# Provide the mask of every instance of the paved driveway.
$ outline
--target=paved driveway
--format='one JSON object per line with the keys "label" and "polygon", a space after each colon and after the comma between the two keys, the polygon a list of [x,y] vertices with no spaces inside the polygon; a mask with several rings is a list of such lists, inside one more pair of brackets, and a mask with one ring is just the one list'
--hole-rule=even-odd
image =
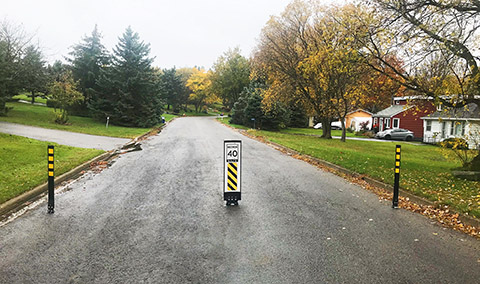
{"label": "paved driveway", "polygon": [[43,141],[49,141],[64,145],[65,145],[83,148],[91,148],[104,150],[106,151],[115,149],[130,141],[130,139],[109,137],[77,133],[65,131],[42,128],[6,122],[0,122],[0,132],[10,134],[21,136]]}

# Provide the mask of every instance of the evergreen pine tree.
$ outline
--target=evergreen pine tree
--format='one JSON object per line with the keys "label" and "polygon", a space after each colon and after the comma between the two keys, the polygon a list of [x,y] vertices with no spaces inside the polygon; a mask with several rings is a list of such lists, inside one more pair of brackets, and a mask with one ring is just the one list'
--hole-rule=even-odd
{"label": "evergreen pine tree", "polygon": [[163,102],[160,95],[158,83],[155,73],[151,65],[153,59],[148,57],[150,50],[149,45],[140,40],[139,35],[133,31],[128,27],[115,47],[111,65],[102,69],[101,76],[97,82],[99,86],[99,90],[96,94],[95,99],[90,105],[91,109],[97,117],[105,118],[106,116],[110,117],[110,121],[114,124],[129,126],[150,127],[160,122],[163,106]]}
{"label": "evergreen pine tree", "polygon": [[79,90],[84,96],[84,100],[81,104],[76,106],[75,113],[83,113],[87,111],[89,105],[93,99],[95,92],[98,88],[97,81],[100,75],[100,71],[102,67],[108,64],[109,60],[109,55],[105,48],[101,42],[102,37],[96,25],[90,36],[84,37],[81,42],[73,46],[73,50],[69,53],[71,57],[66,59],[71,63],[71,66],[74,79],[79,82]]}
{"label": "evergreen pine tree", "polygon": [[186,89],[185,83],[183,81],[180,74],[177,73],[175,68],[170,69],[164,69],[161,78],[161,86],[163,97],[167,105],[167,109],[170,109],[170,106],[172,106],[174,112],[177,113],[180,111],[180,106],[183,101],[185,101],[186,97],[188,98],[189,93]]}
{"label": "evergreen pine tree", "polygon": [[22,60],[22,76],[23,86],[26,91],[29,92],[29,97],[31,97],[31,103],[34,103],[38,92],[45,92],[47,85],[47,71],[45,66],[45,62],[42,54],[39,48],[31,45],[25,49],[25,54]]}

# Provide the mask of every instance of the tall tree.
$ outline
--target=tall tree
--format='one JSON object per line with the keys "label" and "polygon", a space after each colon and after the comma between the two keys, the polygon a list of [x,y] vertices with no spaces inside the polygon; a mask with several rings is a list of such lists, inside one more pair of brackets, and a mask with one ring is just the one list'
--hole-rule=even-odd
{"label": "tall tree", "polygon": [[187,111],[188,102],[190,94],[190,90],[187,86],[187,82],[191,75],[195,73],[195,72],[199,70],[197,67],[191,68],[186,67],[184,68],[179,68],[176,73],[179,75],[184,87],[180,96],[180,104],[184,111]]}
{"label": "tall tree", "polygon": [[[447,0],[443,1],[433,0],[422,0],[418,1],[408,0],[375,0],[368,14],[361,19],[369,31],[366,43],[365,55],[370,57],[371,67],[377,71],[384,74],[394,73],[400,78],[399,82],[408,89],[424,95],[436,98],[437,102],[453,107],[465,106],[469,103],[479,104],[480,84],[480,73],[478,65],[478,30],[480,26],[480,2],[472,0],[468,1]],[[392,55],[400,56],[403,60],[403,64],[399,66],[391,65],[387,59]],[[443,84],[446,79],[450,84]],[[447,78],[456,78],[453,81]]]}
{"label": "tall tree", "polygon": [[189,93],[186,89],[186,83],[182,79],[181,75],[176,72],[178,71],[174,68],[169,69],[164,69],[161,76],[161,87],[164,99],[167,105],[167,109],[170,109],[170,106],[172,106],[174,112],[180,112],[180,107],[185,101],[186,97],[188,98]]}
{"label": "tall tree", "polygon": [[[368,79],[368,70],[363,57],[359,54],[359,50],[363,47],[360,41],[356,40],[352,33],[363,33],[361,29],[353,24],[356,23],[351,21],[351,16],[356,13],[356,8],[350,4],[342,7],[329,8],[322,11],[321,15],[314,18],[310,31],[311,45],[307,58],[301,61],[299,65],[301,73],[308,83],[315,86],[319,93],[328,94],[330,100],[326,105],[340,121],[342,125],[342,134],[341,141],[346,141],[346,133],[345,120],[348,113],[364,103],[366,98],[364,90],[365,81]],[[325,108],[325,101],[323,105]]]}
{"label": "tall tree", "polygon": [[7,100],[18,93],[22,88],[22,56],[25,49],[32,37],[27,36],[22,27],[15,25],[4,20],[5,21],[0,22],[0,116],[5,115],[8,110],[6,106]]}
{"label": "tall tree", "polygon": [[94,29],[90,35],[83,38],[81,42],[72,47],[73,50],[69,54],[71,57],[66,60],[71,63],[72,72],[75,80],[78,80],[79,84],[79,90],[84,94],[84,101],[80,106],[81,110],[86,111],[91,100],[95,93],[95,90],[98,90],[97,80],[99,79],[101,67],[109,64],[109,54],[101,42],[102,35],[98,30],[96,24]]}
{"label": "tall tree", "polygon": [[26,91],[29,92],[29,97],[31,97],[31,103],[34,104],[38,92],[45,92],[47,85],[47,79],[48,81],[47,72],[43,56],[39,48],[35,46],[31,45],[25,49],[25,54],[22,59],[22,76],[23,86]]}
{"label": "tall tree", "polygon": [[353,12],[354,8],[349,6],[341,8],[326,8],[317,6],[314,2],[293,1],[285,10],[280,17],[272,17],[262,32],[259,46],[255,55],[254,64],[255,68],[265,70],[253,72],[257,74],[266,74],[269,88],[265,93],[265,104],[269,106],[280,100],[286,103],[296,103],[300,101],[309,113],[320,118],[322,122],[322,137],[331,139],[331,123],[335,118],[342,120],[361,95],[357,87],[362,75],[362,58],[358,56],[359,43],[349,34],[353,31],[358,32],[356,28],[346,29],[337,21],[348,21],[348,14]]}
{"label": "tall tree", "polygon": [[110,66],[103,68],[98,82],[99,90],[90,104],[90,107],[95,116],[101,118],[110,117],[111,122],[118,125],[148,127],[152,126],[160,122],[163,111],[163,101],[159,90],[158,81],[151,65],[153,59],[148,57],[150,50],[149,44],[142,42],[137,34],[129,26],[119,39],[119,42],[114,49],[114,55]]}
{"label": "tall tree", "polygon": [[243,90],[250,83],[250,65],[248,60],[240,54],[240,48],[236,48],[232,50],[229,50],[219,57],[213,67],[213,72],[211,78],[213,92],[217,94],[223,101],[223,104],[231,109]]}
{"label": "tall tree", "polygon": [[200,108],[206,104],[215,102],[218,98],[211,92],[211,82],[210,78],[211,74],[202,69],[197,71],[191,75],[187,82],[187,86],[191,92],[189,99],[194,105],[196,112],[199,112]]}

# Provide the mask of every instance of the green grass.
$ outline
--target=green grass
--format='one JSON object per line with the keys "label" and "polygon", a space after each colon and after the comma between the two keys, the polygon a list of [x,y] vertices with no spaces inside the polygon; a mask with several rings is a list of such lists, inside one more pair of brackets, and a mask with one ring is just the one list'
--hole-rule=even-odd
{"label": "green grass", "polygon": [[[29,97],[28,97],[27,93],[24,93],[13,97],[13,99],[25,100],[26,101],[31,102],[31,98]],[[39,97],[35,97],[35,102],[37,103],[41,103],[46,104],[47,99],[46,99]]]}
{"label": "green grass", "polygon": [[[307,128],[286,128],[288,129],[284,129],[280,130],[280,133],[292,134],[311,135],[318,135],[318,136],[322,135],[322,131],[321,129]],[[342,134],[342,130],[332,130],[332,136],[341,136]],[[349,137],[361,137],[365,138],[365,136],[357,136],[353,133],[346,132],[346,136]]]}
{"label": "green grass", "polygon": [[60,145],[54,143],[39,141],[22,137],[0,133],[0,204],[30,189],[47,181],[47,145],[55,145],[55,175],[58,176],[102,153],[102,150],[84,149]]}
{"label": "green grass", "polygon": [[383,182],[393,185],[394,152],[396,143],[402,145],[401,188],[432,201],[437,201],[443,204],[452,206],[457,210],[463,213],[467,213],[476,217],[480,217],[480,182],[457,179],[450,174],[451,170],[462,165],[457,160],[444,158],[439,147],[427,145],[415,145],[400,142],[392,143],[384,143],[369,141],[348,140],[344,143],[336,139],[324,139],[306,136],[300,138],[297,136],[272,132],[251,130],[252,134],[261,136],[273,142],[280,144],[304,154],[325,160],[361,174],[365,174]]}
{"label": "green grass", "polygon": [[[100,135],[104,136],[128,138],[134,138],[147,132],[151,129],[149,128],[136,128],[124,127],[112,125],[112,121],[110,121],[110,125],[107,129],[104,122],[100,122],[86,117],[70,116],[69,125],[62,125],[54,123],[55,116],[54,109],[43,106],[38,106],[15,102],[11,102],[6,105],[14,108],[4,117],[0,117],[0,121],[3,121],[41,127],[95,135]],[[167,121],[172,119],[173,115],[165,114],[164,115]]]}
{"label": "green grass", "polygon": [[226,117],[226,116],[222,118],[217,118],[218,121],[224,124],[234,127],[234,128],[246,130],[250,129],[252,129],[243,125],[233,124],[230,123],[230,117]]}

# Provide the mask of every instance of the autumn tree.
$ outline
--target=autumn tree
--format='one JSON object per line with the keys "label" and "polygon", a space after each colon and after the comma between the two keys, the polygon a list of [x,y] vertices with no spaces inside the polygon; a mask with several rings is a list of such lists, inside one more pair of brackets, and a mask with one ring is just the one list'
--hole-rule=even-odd
{"label": "autumn tree", "polygon": [[57,105],[59,108],[59,114],[56,115],[55,122],[61,124],[65,124],[69,121],[68,108],[77,102],[83,100],[83,96],[78,90],[78,82],[74,81],[73,76],[71,71],[66,71],[59,79],[54,81],[52,85],[49,88],[49,92],[52,99],[56,101]]}
{"label": "autumn tree", "polygon": [[[364,90],[366,97],[364,101],[361,105],[362,108],[372,113],[378,112],[390,106],[395,96],[400,96],[405,95],[405,89],[400,82],[401,80],[400,76],[390,70],[385,71],[389,73],[380,73],[372,69],[364,71],[368,74],[364,83],[366,86]],[[400,70],[401,62],[396,56],[388,56],[385,60]]]}
{"label": "autumn tree", "polygon": [[[375,0],[367,15],[360,20],[368,27],[368,36],[365,41],[365,55],[369,57],[373,69],[385,75],[394,73],[399,78],[398,82],[408,89],[423,95],[435,98],[436,101],[451,107],[458,107],[472,103],[479,104],[480,74],[478,66],[478,48],[477,41],[480,22],[480,5],[479,1],[433,0],[422,0],[418,1],[408,0]],[[394,65],[387,61],[390,56],[398,56],[402,58],[404,64]],[[450,77],[456,80],[449,80],[445,85],[445,80]]]}
{"label": "autumn tree", "polygon": [[[280,17],[273,17],[263,29],[259,47],[254,60],[254,68],[266,70],[269,86],[265,98],[267,106],[279,100],[289,103],[301,101],[309,113],[321,117],[323,133],[322,137],[331,138],[331,122],[336,118],[342,121],[350,110],[361,101],[363,94],[358,86],[362,81],[364,74],[364,60],[358,52],[362,45],[350,34],[354,32],[360,33],[361,29],[352,28],[347,30],[339,21],[346,22],[350,20],[350,14],[355,12],[354,6],[347,6],[340,8],[330,8],[320,7],[311,2],[293,1]],[[342,140],[346,139],[343,133]]]}
{"label": "autumn tree", "polygon": [[299,64],[300,70],[305,78],[312,84],[315,84],[320,93],[328,94],[330,101],[327,105],[334,114],[340,121],[342,125],[342,134],[341,141],[345,141],[346,137],[346,133],[345,120],[348,113],[364,103],[365,97],[365,80],[368,79],[368,70],[363,57],[359,54],[359,50],[363,47],[352,33],[360,34],[362,31],[359,27],[355,27],[350,20],[352,14],[356,13],[356,8],[350,4],[340,8],[336,7],[323,10],[322,15],[314,19],[310,33],[312,38],[311,48],[307,55],[310,55]]}
{"label": "autumn tree", "polygon": [[211,76],[212,88],[213,92],[217,94],[223,100],[223,104],[231,109],[243,90],[250,82],[249,75],[250,77],[250,65],[248,59],[242,56],[239,49],[235,48],[234,50],[229,50],[217,59],[213,66],[213,72]]}
{"label": "autumn tree", "polygon": [[210,79],[211,74],[202,69],[200,70],[197,69],[190,77],[187,81],[187,87],[190,89],[191,93],[189,98],[190,102],[194,104],[196,112],[199,112],[200,108],[206,104],[213,103],[218,99],[216,95],[212,92],[211,87],[212,83]]}
{"label": "autumn tree", "polygon": [[265,102],[268,107],[278,100],[288,104],[293,101],[301,101],[311,116],[315,115],[321,118],[323,127],[322,137],[331,138],[330,126],[333,116],[328,106],[330,99],[329,94],[326,93],[303,74],[299,67],[303,60],[308,59],[310,49],[313,45],[309,34],[310,24],[314,16],[311,9],[305,2],[295,1],[288,5],[284,12],[279,16],[271,18],[263,29],[253,60],[253,73],[265,78],[269,86],[265,94]]}

